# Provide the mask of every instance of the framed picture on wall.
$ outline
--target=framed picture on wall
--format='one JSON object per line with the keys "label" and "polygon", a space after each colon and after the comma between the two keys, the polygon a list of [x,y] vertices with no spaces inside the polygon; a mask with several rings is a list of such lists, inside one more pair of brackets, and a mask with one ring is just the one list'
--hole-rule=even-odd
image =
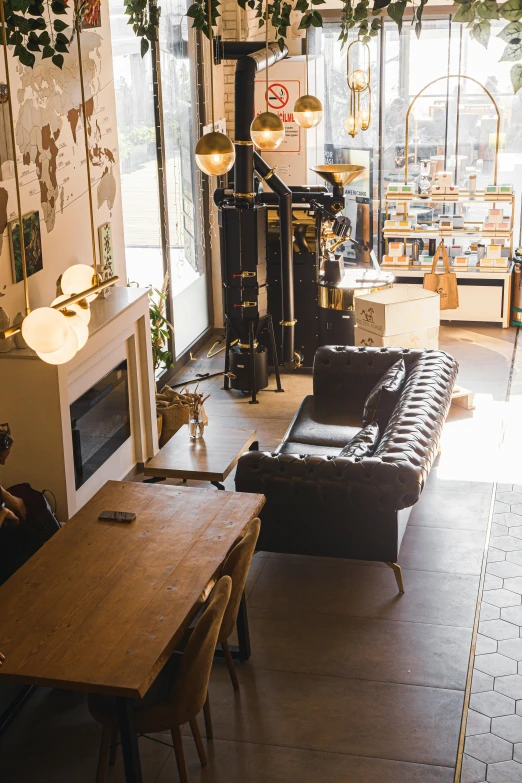
{"label": "framed picture on wall", "polygon": [[[39,212],[35,211],[22,216],[27,278],[43,269],[43,262]],[[19,220],[16,219],[9,222],[9,230],[14,284],[23,281],[22,260]]]}
{"label": "framed picture on wall", "polygon": [[82,21],[82,29],[89,29],[101,27],[101,0],[87,0],[86,5],[86,9]]}

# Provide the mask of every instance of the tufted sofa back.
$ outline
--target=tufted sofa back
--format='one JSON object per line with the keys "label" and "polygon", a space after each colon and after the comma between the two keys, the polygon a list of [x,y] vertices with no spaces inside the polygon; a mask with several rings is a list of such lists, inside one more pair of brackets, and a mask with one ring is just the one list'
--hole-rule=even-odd
{"label": "tufted sofa back", "polygon": [[343,346],[323,346],[316,351],[313,370],[313,388],[314,396],[336,397],[354,401],[361,409],[371,389],[390,367],[402,357],[405,362],[408,375],[416,363],[425,352],[421,350],[413,350],[398,348],[374,348]]}

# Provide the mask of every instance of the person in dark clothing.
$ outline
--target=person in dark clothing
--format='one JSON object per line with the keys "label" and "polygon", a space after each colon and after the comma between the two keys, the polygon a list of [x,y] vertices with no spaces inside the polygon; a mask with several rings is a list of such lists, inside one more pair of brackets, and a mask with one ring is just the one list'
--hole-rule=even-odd
{"label": "person in dark clothing", "polygon": [[[12,495],[0,485],[0,528],[6,519],[17,521],[26,517],[26,510],[24,502],[20,499]],[[11,451],[14,442],[8,424],[0,424],[0,465],[5,465]]]}

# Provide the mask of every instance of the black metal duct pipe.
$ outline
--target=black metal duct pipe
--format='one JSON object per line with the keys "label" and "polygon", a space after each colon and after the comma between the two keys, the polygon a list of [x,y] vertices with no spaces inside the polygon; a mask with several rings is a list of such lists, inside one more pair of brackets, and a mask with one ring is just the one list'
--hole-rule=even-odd
{"label": "black metal duct pipe", "polygon": [[262,177],[266,178],[273,192],[278,196],[279,204],[281,262],[282,312],[282,359],[285,369],[295,369],[296,364],[295,349],[294,287],[293,276],[293,244],[292,221],[292,191],[272,170],[265,160],[258,153],[254,151],[254,164],[256,172]]}
{"label": "black metal duct pipe", "polygon": [[[255,115],[254,96],[255,76],[257,72],[261,71],[286,57],[288,51],[285,46],[282,52],[277,43],[269,43],[268,48],[268,61],[264,45],[260,50],[241,57],[237,60],[235,75],[235,141],[236,159],[234,169],[234,184],[236,205],[252,205],[254,200],[254,175],[253,146],[250,135],[250,127]],[[222,43],[224,58],[227,59],[228,43]],[[231,42],[229,47],[237,47],[237,43]]]}

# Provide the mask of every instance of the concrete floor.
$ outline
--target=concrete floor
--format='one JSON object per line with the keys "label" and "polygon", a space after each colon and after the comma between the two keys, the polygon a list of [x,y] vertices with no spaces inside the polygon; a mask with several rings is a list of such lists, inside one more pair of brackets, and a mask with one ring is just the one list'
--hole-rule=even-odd
{"label": "concrete floor", "polygon": [[[451,783],[454,779],[473,628],[495,481],[514,484],[517,467],[504,453],[507,441],[514,453],[522,396],[506,403],[515,331],[469,325],[463,328],[442,327],[440,344],[460,361],[460,382],[476,392],[476,410],[469,411],[453,406],[443,434],[442,454],[431,473],[427,487],[411,516],[399,560],[405,571],[406,595],[398,596],[392,572],[381,564],[298,556],[257,553],[247,582],[253,655],[249,663],[237,666],[242,691],[235,695],[222,662],[214,664],[210,692],[216,740],[209,744],[209,766],[201,770],[191,737],[184,738],[191,781],[205,783],[347,783]],[[1,783],[79,783],[94,781],[100,730],[89,717],[83,696],[40,690],[0,742]],[[211,423],[256,428],[262,450],[276,447],[303,396],[311,391],[311,376],[284,376],[285,395],[261,392],[259,406],[249,405],[247,396],[221,391],[221,379],[204,381],[211,395],[206,407]],[[171,750],[144,738],[140,742],[146,783],[174,783],[179,779]],[[510,783],[522,777],[505,777],[520,765],[511,757],[501,763],[517,764],[490,775],[485,763],[471,755],[460,783]],[[185,377],[220,366],[222,354],[214,360],[193,362],[184,372]],[[123,781],[121,758],[108,781]],[[229,477],[226,488],[233,489],[233,477]],[[479,734],[491,731],[484,724]]]}

